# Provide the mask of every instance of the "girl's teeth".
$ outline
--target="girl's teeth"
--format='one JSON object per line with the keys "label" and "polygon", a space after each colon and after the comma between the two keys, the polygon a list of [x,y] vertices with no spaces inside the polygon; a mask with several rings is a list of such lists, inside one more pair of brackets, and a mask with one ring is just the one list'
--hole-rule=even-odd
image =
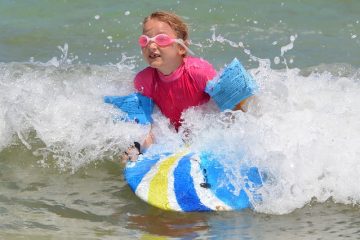
{"label": "girl's teeth", "polygon": [[155,54],[151,54],[150,57],[153,58],[159,57],[161,55]]}

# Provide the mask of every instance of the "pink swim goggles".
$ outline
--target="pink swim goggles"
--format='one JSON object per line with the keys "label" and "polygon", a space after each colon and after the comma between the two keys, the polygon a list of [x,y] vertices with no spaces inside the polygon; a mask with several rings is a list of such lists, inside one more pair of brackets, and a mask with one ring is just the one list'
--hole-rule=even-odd
{"label": "pink swim goggles", "polygon": [[172,38],[165,34],[159,34],[151,38],[145,35],[141,35],[138,40],[139,45],[144,48],[145,47],[151,42],[149,41],[154,41],[158,46],[163,47],[170,45],[175,42],[179,44],[187,50],[190,54],[194,55],[194,53],[187,47],[182,39],[176,39]]}

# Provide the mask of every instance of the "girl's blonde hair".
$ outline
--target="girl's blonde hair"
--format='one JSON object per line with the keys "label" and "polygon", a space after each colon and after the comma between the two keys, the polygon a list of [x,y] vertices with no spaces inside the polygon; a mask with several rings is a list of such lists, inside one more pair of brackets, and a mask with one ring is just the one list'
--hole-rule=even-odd
{"label": "girl's blonde hair", "polygon": [[143,25],[148,21],[152,19],[155,19],[159,21],[164,22],[170,25],[171,28],[176,32],[177,38],[181,38],[187,46],[188,44],[188,40],[189,36],[188,31],[188,27],[186,23],[177,15],[173,13],[164,11],[157,11],[152,13],[144,19],[143,24]]}

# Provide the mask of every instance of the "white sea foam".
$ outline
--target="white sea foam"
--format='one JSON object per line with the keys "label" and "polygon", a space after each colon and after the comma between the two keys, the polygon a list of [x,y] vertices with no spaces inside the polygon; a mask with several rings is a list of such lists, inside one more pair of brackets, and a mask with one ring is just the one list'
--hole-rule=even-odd
{"label": "white sea foam", "polygon": [[[219,113],[215,104],[211,102],[205,106],[189,109],[184,115],[185,123],[179,134],[175,132],[168,122],[158,111],[154,114],[155,122],[153,130],[158,142],[170,151],[180,146],[183,138],[188,140],[194,150],[209,150],[226,155],[223,162],[227,169],[233,173],[234,178],[230,180],[238,189],[243,185],[238,175],[241,166],[246,165],[256,166],[268,176],[262,189],[263,203],[255,206],[256,211],[280,214],[290,212],[305,205],[315,198],[321,202],[331,197],[337,202],[352,204],[360,204],[360,192],[357,182],[360,165],[359,160],[360,120],[360,70],[341,64],[317,66],[306,71],[295,69],[273,70],[270,66],[270,60],[263,60],[250,56],[259,61],[259,68],[249,70],[259,84],[260,90],[257,96],[249,105],[248,112],[229,112]],[[0,148],[3,149],[12,144],[20,143],[38,157],[41,163],[46,164],[51,158],[62,168],[75,170],[94,161],[115,156],[126,148],[134,141],[141,141],[150,128],[131,123],[114,122],[112,117],[119,112],[102,101],[104,95],[124,95],[133,91],[132,82],[134,74],[131,66],[121,63],[114,65],[103,66],[74,64],[69,59],[59,59],[55,58],[47,63],[0,63]],[[66,46],[62,47],[65,58]],[[240,160],[237,156],[245,156]],[[122,56],[125,60],[130,57]]]}
{"label": "white sea foam", "polygon": [[[1,64],[0,89],[0,124],[0,147],[4,148],[13,142],[17,138],[30,150],[36,155],[40,156],[41,161],[45,163],[48,157],[54,158],[59,166],[74,169],[92,161],[106,157],[110,158],[126,148],[132,141],[140,141],[149,129],[132,123],[114,122],[113,116],[120,113],[111,106],[103,103],[103,95],[124,95],[133,91],[131,81],[133,77],[132,71],[127,68],[120,68],[113,66],[69,65],[64,62],[58,62],[54,59],[45,64],[35,63],[17,63]],[[40,140],[41,146],[35,143]],[[35,137],[31,136],[35,133]]]}
{"label": "white sea foam", "polygon": [[[326,71],[319,73],[314,72],[306,76],[297,69],[281,70],[272,70],[266,63],[263,68],[251,70],[262,89],[250,104],[247,113],[237,112],[220,113],[205,111],[188,110],[186,114],[186,125],[192,127],[192,136],[193,148],[227,154],[226,160],[222,160],[225,166],[236,176],[242,164],[257,166],[267,175],[267,181],[262,189],[263,203],[255,206],[257,211],[281,214],[290,212],[297,208],[302,207],[313,199],[322,202],[330,198],[337,202],[349,204],[360,204],[360,191],[357,181],[360,165],[359,159],[360,155],[360,102],[359,97],[360,89],[359,70],[353,71],[345,76],[336,76]],[[233,183],[238,184],[241,188],[241,179],[235,179]],[[236,157],[245,154],[245,158],[241,159]]]}

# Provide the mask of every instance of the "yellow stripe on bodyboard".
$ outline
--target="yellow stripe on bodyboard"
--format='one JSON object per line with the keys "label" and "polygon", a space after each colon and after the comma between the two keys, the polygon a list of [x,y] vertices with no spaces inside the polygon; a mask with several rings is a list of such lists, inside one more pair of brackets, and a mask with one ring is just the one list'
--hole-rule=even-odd
{"label": "yellow stripe on bodyboard", "polygon": [[184,150],[167,158],[163,160],[159,166],[156,175],[152,179],[149,185],[148,202],[153,205],[165,210],[172,210],[169,204],[168,191],[168,184],[169,171],[173,166],[176,161],[181,157],[185,155],[189,151]]}

